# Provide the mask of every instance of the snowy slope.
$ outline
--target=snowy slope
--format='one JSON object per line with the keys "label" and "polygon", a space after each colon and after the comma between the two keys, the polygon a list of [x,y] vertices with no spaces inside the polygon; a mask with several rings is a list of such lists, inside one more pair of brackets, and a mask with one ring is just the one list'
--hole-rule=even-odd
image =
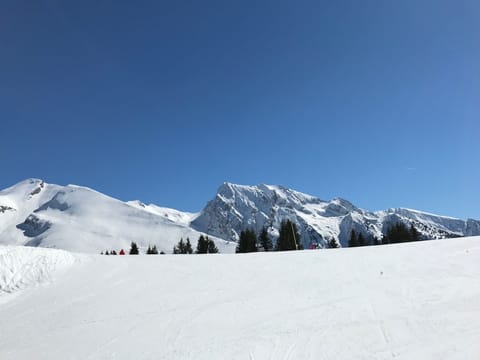
{"label": "snowy slope", "polygon": [[[180,212],[171,211],[169,216],[177,215],[173,220],[165,216],[107,196],[88,188],[72,185],[65,186],[51,185],[36,179],[29,179],[1,192],[0,193],[0,203],[6,210],[0,214],[0,243],[59,248],[74,251],[96,253],[101,251],[121,248],[128,249],[132,241],[136,241],[141,248],[145,248],[149,245],[156,245],[160,251],[171,252],[173,247],[180,239],[189,237],[194,246],[201,233],[188,226],[188,220],[181,220]],[[233,252],[236,245],[214,237],[214,239],[221,252]],[[184,218],[192,215],[184,214]]]}
{"label": "snowy slope", "polygon": [[17,184],[0,192],[0,207],[3,211],[0,210],[0,243],[5,242],[12,244],[22,244],[26,241],[21,231],[15,227],[21,223],[34,211],[46,202],[50,200],[61,188],[60,186],[47,184],[40,180],[36,179],[28,179]]}
{"label": "snowy slope", "polygon": [[196,213],[184,212],[169,208],[164,207],[160,207],[154,204],[147,205],[137,200],[133,201],[129,201],[126,203],[139,209],[144,210],[153,214],[161,216],[170,221],[174,223],[181,224],[188,226],[192,220],[196,218],[200,214]]}
{"label": "snowy slope", "polygon": [[38,249],[30,247],[14,246],[0,246],[0,301],[7,299],[6,294],[17,292],[19,290],[33,287],[53,280],[55,274],[64,270],[73,264],[75,260],[75,256],[68,252],[60,250]]}
{"label": "snowy slope", "polygon": [[[76,262],[53,282],[39,286],[0,305],[0,360],[43,359],[158,359],[181,360],[266,359],[315,360],[319,359],[476,360],[480,359],[480,261],[480,237],[347,249],[230,255],[101,256],[91,254],[88,261]],[[0,278],[5,270],[0,265]]]}
{"label": "snowy slope", "polygon": [[334,239],[345,247],[352,229],[364,234],[367,239],[380,238],[389,226],[398,222],[416,226],[425,239],[480,235],[480,221],[455,219],[414,210],[399,208],[373,212],[361,209],[341,198],[325,201],[300,192],[279,186],[267,185],[249,186],[224,183],[215,196],[200,213],[189,213],[136,201],[124,202],[107,196],[88,188],[73,185],[63,186],[48,184],[38,179],[29,179],[0,192],[0,244],[27,245],[59,248],[73,251],[97,253],[109,249],[127,248],[132,240],[144,248],[151,244],[168,253],[181,238],[189,237],[194,245],[202,232],[214,238],[221,252],[233,252],[240,232],[250,227],[259,232],[265,225],[274,239],[278,236],[278,229],[282,220],[289,219],[297,224],[305,248],[313,243],[325,246],[328,240]]}
{"label": "snowy slope", "polygon": [[384,211],[372,212],[361,209],[341,198],[326,201],[284,187],[268,185],[248,186],[225,183],[219,188],[215,197],[192,222],[192,226],[198,230],[206,232],[225,239],[237,240],[240,232],[250,226],[259,233],[262,227],[266,226],[273,237],[278,236],[278,230],[281,220],[288,219],[294,221],[298,226],[305,248],[314,242],[325,246],[328,240],[335,239],[340,242],[342,246],[346,246],[352,229],[364,235],[367,239],[380,238],[389,226],[398,222],[402,222],[408,225],[414,225],[420,232],[425,239],[480,235],[480,221],[472,220],[464,220],[431,214],[414,210],[398,208]]}

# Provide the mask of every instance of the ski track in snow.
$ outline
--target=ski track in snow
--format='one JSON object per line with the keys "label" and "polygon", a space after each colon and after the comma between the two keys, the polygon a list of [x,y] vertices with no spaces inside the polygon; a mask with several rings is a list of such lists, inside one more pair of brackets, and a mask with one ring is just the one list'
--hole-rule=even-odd
{"label": "ski track in snow", "polygon": [[295,252],[228,255],[104,256],[97,255],[85,256],[56,250],[16,247],[0,247],[0,300],[0,353],[0,359],[180,359],[185,360],[210,359],[332,360],[342,359],[409,360],[413,359],[478,360],[480,355],[480,237],[372,247]]}

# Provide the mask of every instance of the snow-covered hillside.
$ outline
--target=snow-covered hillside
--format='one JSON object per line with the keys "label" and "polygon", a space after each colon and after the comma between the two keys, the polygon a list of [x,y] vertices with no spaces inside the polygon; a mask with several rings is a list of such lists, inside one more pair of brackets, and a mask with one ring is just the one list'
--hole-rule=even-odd
{"label": "snow-covered hillside", "polygon": [[[13,297],[11,293],[0,293],[0,360],[45,359],[158,359],[181,360],[266,359],[315,360],[319,359],[476,360],[480,359],[480,237],[346,249],[226,255],[103,256],[91,255],[82,261],[74,261],[67,270],[55,276],[54,280]],[[58,255],[49,249],[30,249],[29,259],[37,251],[45,260],[33,264],[55,262]],[[10,249],[10,257],[21,263],[26,255],[23,248]],[[0,256],[0,278],[6,275]]]}
{"label": "snow-covered hillside", "polygon": [[[174,245],[182,238],[189,237],[194,245],[201,233],[191,228],[188,224],[190,215],[167,209],[152,207],[143,208],[136,203],[125,203],[107,196],[88,188],[72,185],[64,186],[52,185],[36,179],[29,179],[0,192],[0,205],[4,210],[0,215],[0,244],[11,244],[59,248],[74,251],[95,253],[112,249],[128,249],[132,241],[137,242],[142,249],[155,244],[160,251],[171,252]],[[236,245],[217,238],[213,238],[221,252],[233,252]]]}
{"label": "snow-covered hillside", "polygon": [[367,238],[380,238],[389,226],[398,222],[402,222],[408,225],[413,224],[420,232],[425,239],[480,235],[480,221],[472,220],[466,221],[449,217],[435,215],[419,211],[399,208],[384,211],[372,212],[361,209],[341,198],[325,201],[312,196],[279,186],[265,185],[249,186],[224,183],[219,189],[214,199],[210,201],[196,219],[192,221],[192,226],[198,230],[206,232],[225,239],[237,240],[240,232],[249,226],[258,232],[266,225],[273,237],[278,236],[278,230],[281,220],[289,219],[295,222],[299,228],[304,246],[308,247],[311,243],[318,243],[324,246],[329,239],[339,240],[342,245],[346,247],[352,228]]}
{"label": "snow-covered hillside", "polygon": [[25,245],[59,248],[73,251],[96,253],[109,249],[127,248],[132,240],[145,249],[149,245],[156,245],[159,250],[170,253],[173,247],[180,239],[189,237],[194,246],[201,232],[212,236],[221,252],[233,252],[240,232],[249,227],[258,232],[266,225],[274,241],[278,234],[278,229],[282,220],[289,219],[297,223],[304,246],[308,247],[313,243],[325,246],[328,240],[334,239],[346,247],[352,228],[364,235],[367,239],[380,238],[389,226],[398,222],[415,226],[425,239],[480,235],[480,221],[458,219],[402,208],[373,212],[361,209],[343,199],[338,198],[327,201],[283,187],[269,185],[247,186],[224,183],[215,196],[200,213],[189,213],[136,201],[123,202],[87,188],[73,185],[63,186],[48,184],[38,179],[28,179],[0,192],[0,244]]}

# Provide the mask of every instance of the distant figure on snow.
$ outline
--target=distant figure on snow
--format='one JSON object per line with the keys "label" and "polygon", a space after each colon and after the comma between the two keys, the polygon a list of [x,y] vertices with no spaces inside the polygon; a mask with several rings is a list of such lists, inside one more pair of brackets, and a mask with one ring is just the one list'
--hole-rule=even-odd
{"label": "distant figure on snow", "polygon": [[119,255],[125,255],[125,252],[122,248],[119,253]]}

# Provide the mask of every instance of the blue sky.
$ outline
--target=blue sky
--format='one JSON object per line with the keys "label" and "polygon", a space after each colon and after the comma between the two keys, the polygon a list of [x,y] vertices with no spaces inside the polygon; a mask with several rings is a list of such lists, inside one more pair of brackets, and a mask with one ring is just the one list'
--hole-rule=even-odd
{"label": "blue sky", "polygon": [[452,216],[480,218],[480,3],[476,1],[267,1],[138,2],[104,1],[61,2],[52,0],[27,1],[6,0],[0,6],[0,189],[29,177],[37,177],[53,183],[85,185],[124,200],[138,199],[183,210],[198,211],[223,182],[280,184],[327,199],[341,196],[364,208],[375,210],[391,207],[410,207]]}

